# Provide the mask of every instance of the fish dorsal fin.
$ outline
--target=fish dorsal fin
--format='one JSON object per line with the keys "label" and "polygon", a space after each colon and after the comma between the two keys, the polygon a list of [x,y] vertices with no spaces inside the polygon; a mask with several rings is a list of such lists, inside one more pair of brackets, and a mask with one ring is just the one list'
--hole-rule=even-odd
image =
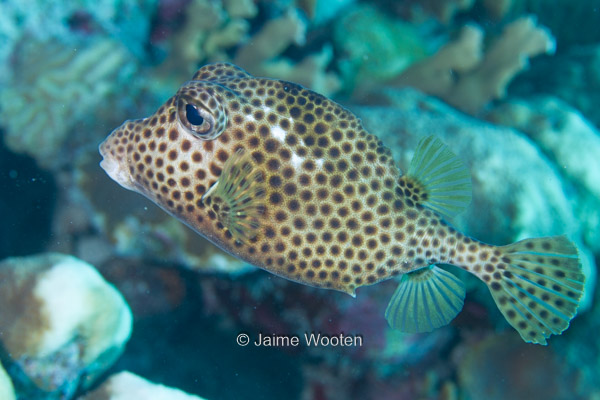
{"label": "fish dorsal fin", "polygon": [[408,333],[429,332],[447,324],[461,311],[464,302],[465,290],[463,283],[452,274],[434,265],[427,267],[403,276],[385,311],[385,317],[392,328]]}
{"label": "fish dorsal fin", "polygon": [[428,136],[420,140],[406,175],[400,178],[399,183],[405,195],[414,201],[438,212],[446,217],[452,217],[466,209],[471,200],[471,179],[470,174],[463,162],[440,140],[433,136]]}
{"label": "fish dorsal fin", "polygon": [[199,69],[193,77],[192,80],[197,81],[215,81],[240,78],[252,78],[252,76],[243,69],[231,63],[214,63],[206,65]]}
{"label": "fish dorsal fin", "polygon": [[265,194],[262,173],[253,166],[250,155],[241,148],[226,160],[221,174],[219,178],[202,197],[202,201],[215,212],[219,220],[235,239],[243,243],[256,236],[256,232],[259,226],[259,219],[264,210],[263,202]]}

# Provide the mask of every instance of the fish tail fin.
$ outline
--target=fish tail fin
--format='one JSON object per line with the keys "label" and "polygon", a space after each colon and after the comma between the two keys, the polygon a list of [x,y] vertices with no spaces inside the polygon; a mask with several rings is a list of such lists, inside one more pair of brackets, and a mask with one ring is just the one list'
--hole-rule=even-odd
{"label": "fish tail fin", "polygon": [[564,236],[556,236],[523,240],[513,244],[496,248],[500,253],[495,264],[487,263],[483,269],[491,274],[480,276],[488,285],[498,307],[507,320],[519,333],[526,342],[546,345],[548,336],[561,334],[569,325],[570,321],[576,314],[579,303],[583,293],[585,277],[583,273],[577,249],[574,244]]}

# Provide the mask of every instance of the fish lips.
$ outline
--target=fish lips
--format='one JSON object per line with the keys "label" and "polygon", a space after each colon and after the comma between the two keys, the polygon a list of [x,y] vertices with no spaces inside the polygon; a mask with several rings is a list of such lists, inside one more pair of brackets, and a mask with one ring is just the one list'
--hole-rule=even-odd
{"label": "fish lips", "polygon": [[108,151],[108,143],[114,135],[114,131],[99,145],[99,151],[103,159],[100,163],[100,165],[109,176],[112,179],[123,187],[129,190],[137,191],[136,185],[127,165],[127,159],[122,159],[120,160]]}

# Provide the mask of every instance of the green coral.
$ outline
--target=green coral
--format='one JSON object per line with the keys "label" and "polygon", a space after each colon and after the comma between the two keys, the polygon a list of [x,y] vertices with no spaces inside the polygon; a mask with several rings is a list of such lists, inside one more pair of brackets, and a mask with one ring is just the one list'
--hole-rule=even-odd
{"label": "green coral", "polygon": [[363,5],[346,14],[336,25],[334,32],[334,39],[341,54],[338,66],[342,72],[346,84],[350,87],[362,82],[390,79],[403,71],[406,67],[423,58],[427,55],[426,45],[415,27],[399,20],[390,18],[371,6]]}

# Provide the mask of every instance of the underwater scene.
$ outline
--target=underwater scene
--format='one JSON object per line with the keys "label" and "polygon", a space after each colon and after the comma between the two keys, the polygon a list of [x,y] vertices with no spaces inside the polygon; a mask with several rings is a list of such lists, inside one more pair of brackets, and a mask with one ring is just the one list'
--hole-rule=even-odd
{"label": "underwater scene", "polygon": [[600,301],[596,289],[600,239],[600,0],[24,0],[0,0],[0,400],[30,399],[133,400],[393,400],[600,399]]}

